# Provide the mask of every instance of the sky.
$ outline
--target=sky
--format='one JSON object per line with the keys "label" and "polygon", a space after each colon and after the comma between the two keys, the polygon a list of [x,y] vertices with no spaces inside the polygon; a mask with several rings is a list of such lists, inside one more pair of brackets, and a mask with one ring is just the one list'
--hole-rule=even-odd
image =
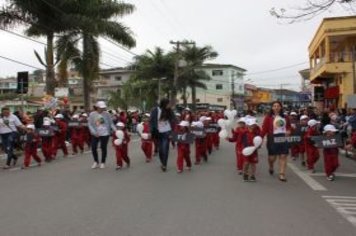
{"label": "sky", "polygon": [[[216,63],[232,64],[246,69],[246,79],[255,85],[272,88],[279,88],[282,83],[284,88],[297,90],[300,86],[300,77],[297,71],[308,68],[308,46],[323,17],[347,15],[352,13],[339,6],[335,6],[329,11],[310,20],[291,24],[286,21],[279,20],[270,15],[270,8],[275,7],[290,10],[299,6],[303,6],[304,0],[221,0],[217,1],[207,0],[126,0],[125,2],[134,4],[136,8],[134,13],[119,20],[131,29],[138,45],[130,51],[137,55],[143,53],[148,49],[153,49],[158,46],[168,51],[172,49],[171,40],[177,41],[186,39],[195,41],[198,46],[210,45],[219,53],[219,57],[211,62]],[[0,56],[11,58],[38,68],[44,68],[38,62],[32,51],[37,50],[42,56],[44,49],[43,45],[0,31]],[[108,41],[100,40],[102,49],[102,68],[125,66],[131,59],[133,54],[123,50]],[[0,77],[16,75],[17,71],[33,70],[33,68],[13,63],[0,58]],[[23,35],[23,28],[10,29]],[[38,41],[45,42],[44,38],[37,38]],[[278,68],[290,67],[279,71]],[[1,5],[5,0],[0,0]],[[276,70],[270,73],[266,71]]]}

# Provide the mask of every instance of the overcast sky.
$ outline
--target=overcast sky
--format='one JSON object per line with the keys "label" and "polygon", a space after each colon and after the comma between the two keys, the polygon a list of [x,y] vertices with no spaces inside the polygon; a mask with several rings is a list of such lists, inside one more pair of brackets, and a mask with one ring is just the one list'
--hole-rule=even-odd
{"label": "overcast sky", "polygon": [[[334,7],[331,11],[308,21],[292,24],[280,21],[271,16],[269,12],[272,7],[281,7],[288,8],[302,5],[306,0],[222,0],[216,1],[206,0],[126,0],[136,6],[136,10],[133,14],[122,19],[127,26],[131,28],[137,41],[137,47],[131,50],[138,54],[142,53],[147,49],[153,49],[156,45],[168,50],[172,49],[169,40],[194,40],[198,46],[211,45],[220,55],[214,62],[230,64],[245,68],[248,72],[245,79],[251,79],[256,85],[275,88],[282,83],[290,83],[285,88],[297,89],[300,85],[299,70],[307,68],[308,64],[308,45],[323,17],[344,15],[351,14],[339,6]],[[5,56],[41,68],[33,53],[34,48],[43,54],[43,45],[38,44],[0,31],[0,56]],[[132,55],[105,41],[101,41],[103,50],[102,61],[108,66],[123,66],[130,59]],[[33,70],[27,67],[8,62],[0,58],[0,76],[16,75],[16,71]],[[305,63],[305,64],[297,66],[284,70],[280,70],[270,73],[255,73],[276,69],[287,66]],[[15,31],[22,33],[21,29]],[[0,0],[1,4],[5,0]]]}

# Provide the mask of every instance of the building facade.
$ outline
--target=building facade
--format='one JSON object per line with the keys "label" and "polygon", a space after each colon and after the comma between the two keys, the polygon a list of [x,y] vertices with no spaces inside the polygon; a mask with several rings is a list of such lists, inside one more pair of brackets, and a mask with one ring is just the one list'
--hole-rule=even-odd
{"label": "building facade", "polygon": [[347,107],[347,97],[356,93],[355,70],[354,66],[355,58],[356,34],[356,16],[351,16],[349,17],[343,17],[327,18],[323,20],[309,46],[310,74],[310,81],[318,87],[318,99],[314,105],[318,106],[321,108],[343,108]]}

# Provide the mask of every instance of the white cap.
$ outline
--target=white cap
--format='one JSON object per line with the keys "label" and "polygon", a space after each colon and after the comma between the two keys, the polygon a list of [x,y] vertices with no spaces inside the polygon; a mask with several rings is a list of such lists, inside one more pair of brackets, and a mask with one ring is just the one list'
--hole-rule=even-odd
{"label": "white cap", "polygon": [[124,123],[123,122],[119,122],[115,125],[118,127],[125,127]]}
{"label": "white cap", "polygon": [[63,119],[64,118],[62,114],[58,114],[54,117],[58,119]]}
{"label": "white cap", "polygon": [[35,130],[35,126],[32,124],[30,124],[25,127],[28,129],[30,129]]}
{"label": "white cap", "polygon": [[176,113],[175,116],[177,117],[181,117],[181,114],[180,113]]}
{"label": "white cap", "polygon": [[79,119],[79,115],[77,114],[76,114],[71,117],[74,119]]}
{"label": "white cap", "polygon": [[207,117],[205,116],[201,116],[203,117],[200,117],[199,121],[203,122],[207,120]]}
{"label": "white cap", "polygon": [[238,119],[237,123],[245,123],[246,125],[246,118],[242,117],[239,119]]}
{"label": "white cap", "polygon": [[98,108],[102,108],[101,109],[107,108],[106,103],[103,101],[99,101],[96,103],[96,107]]}
{"label": "white cap", "polygon": [[189,127],[189,122],[187,121],[181,121],[179,124],[179,126],[185,127]]}
{"label": "white cap", "polygon": [[336,132],[339,130],[337,129],[336,129],[334,125],[329,125],[331,124],[327,125],[324,127],[323,133],[324,132],[325,133],[330,131],[332,132]]}
{"label": "white cap", "polygon": [[295,112],[291,112],[290,115],[293,116],[297,116],[297,113]]}
{"label": "white cap", "polygon": [[191,111],[192,110],[188,107],[187,107],[183,110],[187,111]]}
{"label": "white cap", "polygon": [[86,117],[88,117],[88,114],[87,113],[83,113],[82,115],[81,113],[81,116]]}
{"label": "white cap", "polygon": [[45,120],[44,119],[43,126],[50,126],[51,124],[50,120]]}
{"label": "white cap", "polygon": [[314,119],[308,121],[308,126],[312,127],[320,123],[320,122]]}
{"label": "white cap", "polygon": [[208,121],[211,121],[213,119],[210,117],[206,117],[207,122]]}
{"label": "white cap", "polygon": [[150,117],[150,114],[149,113],[145,113],[144,116],[146,117]]}
{"label": "white cap", "polygon": [[300,118],[300,120],[308,119],[310,118],[306,115],[302,115]]}
{"label": "white cap", "polygon": [[204,125],[201,121],[197,121],[196,123],[196,127],[203,128],[204,126]]}
{"label": "white cap", "polygon": [[246,123],[248,126],[256,125],[257,124],[256,119],[250,118],[252,119],[248,119],[247,118]]}

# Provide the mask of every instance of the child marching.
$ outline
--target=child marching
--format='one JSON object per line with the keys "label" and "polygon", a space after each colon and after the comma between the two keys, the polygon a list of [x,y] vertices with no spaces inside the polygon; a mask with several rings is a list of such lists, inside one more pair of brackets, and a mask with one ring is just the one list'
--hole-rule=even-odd
{"label": "child marching", "polygon": [[37,150],[40,142],[40,138],[38,134],[36,133],[35,132],[35,126],[32,124],[30,124],[26,126],[25,144],[24,153],[24,163],[22,168],[25,169],[29,167],[31,162],[31,158],[33,158],[38,164],[38,166],[40,166],[42,161],[41,160],[37,153]]}
{"label": "child marching", "polygon": [[[185,162],[188,169],[189,170],[191,170],[192,164],[191,165],[190,152],[190,145],[189,143],[181,142],[178,139],[177,149],[178,153],[177,160],[177,173],[183,173],[184,163]],[[180,136],[186,135],[189,134],[189,122],[187,121],[181,121],[178,126],[177,134]]]}
{"label": "child marching", "polygon": [[315,171],[315,165],[316,163],[319,159],[319,153],[318,148],[314,146],[314,142],[312,141],[312,137],[315,136],[319,136],[318,125],[320,122],[313,119],[308,121],[308,126],[305,137],[306,141],[305,140],[306,145],[307,163],[307,167],[313,174]]}
{"label": "child marching", "polygon": [[[339,161],[338,154],[339,156],[339,151],[338,147],[334,147],[330,148],[324,147],[323,151],[324,161],[324,167],[325,173],[327,177],[327,180],[332,181],[336,180],[335,179],[335,172],[336,170],[339,166]],[[329,139],[335,137],[335,135],[338,130],[332,125],[326,125],[323,130],[324,135]]]}
{"label": "child marching", "polygon": [[128,168],[129,166],[130,168],[130,159],[128,155],[128,150],[127,146],[130,141],[130,137],[126,131],[124,123],[120,122],[116,123],[117,130],[113,135],[113,143],[115,148],[116,154],[116,170],[120,170],[123,166],[123,162],[125,162]]}
{"label": "child marching", "polygon": [[145,156],[147,164],[148,163],[152,161],[153,153],[153,141],[151,137],[151,133],[149,124],[149,120],[150,114],[145,114],[143,118],[143,122],[141,123],[142,127],[141,140],[141,148]]}

